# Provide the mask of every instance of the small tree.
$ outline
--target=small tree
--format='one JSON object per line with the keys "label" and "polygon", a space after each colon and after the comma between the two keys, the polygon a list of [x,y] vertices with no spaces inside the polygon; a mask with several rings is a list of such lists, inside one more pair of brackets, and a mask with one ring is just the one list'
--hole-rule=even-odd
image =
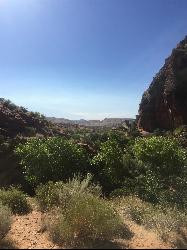
{"label": "small tree", "polygon": [[140,162],[143,167],[143,174],[138,177],[137,180],[136,190],[139,195],[143,198],[147,199],[151,201],[168,201],[174,203],[180,203],[182,206],[186,201],[185,197],[186,189],[186,185],[187,173],[185,163],[187,156],[185,150],[179,146],[178,141],[172,138],[162,137],[154,137],[147,138],[137,139],[132,149],[134,153],[136,160]]}
{"label": "small tree", "polygon": [[181,148],[176,139],[170,138],[159,136],[161,137],[152,136],[154,137],[146,138],[138,138],[135,143],[133,150],[135,156],[137,160],[141,161],[146,164],[150,164],[151,170],[157,173],[159,172],[161,175],[166,177],[174,175],[180,175],[181,171],[183,171],[185,165],[185,161],[187,157],[186,154],[185,150]]}
{"label": "small tree", "polygon": [[16,152],[20,158],[21,166],[22,164],[24,174],[27,181],[34,186],[52,180],[52,181],[65,180],[72,178],[77,173],[84,174],[86,173],[88,161],[86,152],[80,146],[75,144],[71,141],[58,137],[43,139],[33,139],[23,145],[19,145],[16,150]]}

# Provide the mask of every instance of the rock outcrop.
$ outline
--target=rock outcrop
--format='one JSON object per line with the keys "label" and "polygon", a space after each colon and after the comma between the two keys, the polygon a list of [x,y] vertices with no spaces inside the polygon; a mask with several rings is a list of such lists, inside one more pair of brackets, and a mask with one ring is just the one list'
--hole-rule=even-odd
{"label": "rock outcrop", "polygon": [[30,112],[25,109],[26,108],[16,106],[16,105],[12,103],[8,100],[1,98],[0,101],[0,135],[2,135],[8,137],[13,137],[19,134],[30,137],[31,136],[35,136],[36,134],[40,134],[44,136],[52,136],[57,133],[58,133],[58,129],[55,126],[55,125],[46,120],[44,116],[38,113]]}
{"label": "rock outcrop", "polygon": [[172,52],[171,56],[165,60],[165,63],[157,75],[156,75],[147,91],[144,92],[139,108],[138,124],[138,128],[147,131],[151,132],[155,130],[155,129],[172,130],[177,127],[187,124],[187,35],[184,40],[182,40]]}

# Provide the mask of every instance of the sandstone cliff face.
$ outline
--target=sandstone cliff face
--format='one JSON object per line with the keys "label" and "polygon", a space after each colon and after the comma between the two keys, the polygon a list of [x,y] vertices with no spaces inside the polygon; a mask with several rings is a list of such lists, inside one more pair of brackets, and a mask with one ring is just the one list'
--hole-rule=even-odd
{"label": "sandstone cliff face", "polygon": [[175,49],[173,49],[171,56],[165,60],[165,64],[153,80],[148,90],[144,92],[139,108],[138,127],[143,130],[151,132],[158,128],[161,129],[168,130],[173,129],[181,125],[187,124],[187,35],[186,38],[179,43]]}

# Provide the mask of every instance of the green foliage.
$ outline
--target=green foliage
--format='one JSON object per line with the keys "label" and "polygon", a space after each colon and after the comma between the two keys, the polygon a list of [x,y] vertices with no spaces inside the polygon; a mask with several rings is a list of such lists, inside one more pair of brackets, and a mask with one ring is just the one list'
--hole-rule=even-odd
{"label": "green foliage", "polygon": [[177,204],[178,207],[184,208],[187,204],[187,180],[186,157],[186,152],[178,143],[176,139],[164,137],[154,137],[147,138],[139,138],[135,140],[135,144],[132,140],[128,145],[130,146],[125,151],[122,159],[123,179],[119,186],[112,191],[110,195],[112,197],[117,197],[126,196],[132,194],[136,194],[144,200],[156,203],[162,203],[165,201],[171,204]]}
{"label": "green foliage", "polygon": [[45,120],[45,116],[42,114],[38,112],[30,112],[31,115],[37,119],[41,120]]}
{"label": "green foliage", "polygon": [[94,157],[93,162],[98,163],[102,163],[107,167],[105,168],[109,167],[109,171],[110,170],[112,170],[110,167],[115,168],[118,162],[119,163],[120,163],[122,155],[122,152],[117,142],[113,140],[109,140],[106,142],[102,143],[100,150],[97,156]]}
{"label": "green foliage", "polygon": [[154,137],[137,139],[132,149],[134,153],[136,160],[141,163],[142,167],[140,174],[136,179],[135,192],[142,198],[149,201],[156,202],[161,202],[165,200],[172,203],[178,203],[178,205],[185,206],[186,202],[185,195],[186,190],[187,192],[187,179],[186,164],[185,164],[187,155],[185,150],[181,147],[176,139],[167,137]]}
{"label": "green foliage", "polygon": [[121,188],[118,188],[114,190],[110,193],[110,198],[114,198],[119,197],[127,196],[131,194],[131,190],[130,190],[125,186]]}
{"label": "green foliage", "polygon": [[131,138],[127,137],[126,133],[125,133],[122,131],[109,131],[108,136],[109,140],[112,141],[116,141],[118,145],[119,148],[120,146],[121,150],[122,150],[126,147],[129,142],[130,139]]}
{"label": "green foliage", "polygon": [[91,182],[92,178],[92,176],[88,174],[85,178],[83,178],[79,177],[81,176],[75,177],[73,179],[66,183],[62,182],[48,182],[47,184],[43,185],[39,185],[36,189],[36,197],[39,204],[41,210],[43,211],[48,210],[56,206],[59,207],[63,208],[67,207],[68,204],[73,196],[80,195],[80,194],[84,195],[91,194],[97,197],[101,196],[101,190],[100,186],[92,184]]}
{"label": "green foliage", "polygon": [[10,188],[6,190],[7,189],[1,189],[0,192],[0,201],[3,205],[7,206],[11,209],[12,213],[17,214],[24,214],[30,212],[31,208],[27,200],[27,197],[19,188],[11,187]]}
{"label": "green foliage", "polygon": [[173,133],[175,137],[179,141],[180,145],[184,147],[185,148],[187,148],[187,125],[182,125],[184,126],[181,126],[175,129],[174,133]]}
{"label": "green foliage", "polygon": [[4,156],[10,153],[13,154],[13,150],[16,143],[16,140],[14,139],[9,139],[3,136],[1,136],[0,139],[0,155],[1,153],[3,157]]}
{"label": "green foliage", "polygon": [[48,211],[47,216],[44,222],[54,241],[61,245],[62,244],[68,246],[76,246],[86,247],[97,239],[102,240],[111,239],[118,234],[122,226],[122,221],[115,211],[106,200],[101,198],[101,188],[97,185],[91,184],[92,177],[89,173],[85,178],[75,177],[67,183],[60,182],[54,183],[50,182],[44,185],[40,185],[36,190],[36,197],[42,210]]}
{"label": "green foliage", "polygon": [[18,108],[18,106],[17,106],[9,100],[3,99],[5,98],[0,98],[0,102],[5,106],[9,108],[10,110],[14,110]]}
{"label": "green foliage", "polygon": [[139,130],[138,130],[136,122],[134,122],[130,124],[129,132],[128,133],[131,138],[134,138],[142,136],[141,135]]}
{"label": "green foliage", "polygon": [[0,203],[0,242],[3,238],[8,232],[10,228],[11,224],[11,213],[10,209],[6,206],[5,206]]}
{"label": "green foliage", "polygon": [[50,180],[55,181],[62,180],[66,180],[73,177],[77,173],[85,174],[87,169],[88,160],[86,152],[78,145],[75,144],[71,141],[63,138],[57,137],[52,138],[44,139],[33,139],[23,145],[19,145],[16,150],[17,155],[20,157],[26,180],[32,185],[35,186],[41,183],[44,183]]}
{"label": "green foliage", "polygon": [[135,196],[129,196],[113,201],[115,203],[125,219],[131,219],[137,223],[143,225],[147,228],[156,231],[161,238],[168,241],[170,235],[175,232],[179,232],[181,228],[187,226],[187,215],[185,210],[178,210],[176,206],[170,207],[170,204],[165,203],[164,205],[154,205],[150,203],[142,201],[142,200]]}
{"label": "green foliage", "polygon": [[113,201],[119,208],[124,218],[129,220],[130,219],[134,221],[139,224],[142,224],[144,219],[143,215],[148,213],[153,207],[150,203],[143,201],[138,197],[134,195],[129,195],[131,196],[121,197],[118,199],[114,199]]}
{"label": "green foliage", "polygon": [[181,148],[176,140],[172,138],[162,137],[163,136],[158,137],[155,136],[148,138],[138,138],[133,148],[133,151],[135,156],[137,160],[141,161],[146,164],[148,164],[151,168],[151,170],[162,175],[163,176],[167,176],[178,175],[183,171],[186,159],[187,158],[186,151]]}
{"label": "green foliage", "polygon": [[99,151],[97,155],[93,157],[92,161],[93,171],[96,177],[99,181],[100,183],[106,191],[110,191],[116,187],[117,188],[120,183],[121,179],[123,178],[124,172],[122,161],[123,152],[118,143],[114,140],[109,140],[103,143],[102,143]]}
{"label": "green foliage", "polygon": [[77,194],[70,200],[69,204],[65,210],[60,210],[55,217],[47,222],[47,227],[54,241],[58,242],[60,244],[64,244],[67,246],[84,248],[85,247],[91,247],[96,241],[101,240],[110,240],[119,235],[123,225],[121,219],[113,208],[109,204],[108,202],[103,199],[94,196],[89,194]]}

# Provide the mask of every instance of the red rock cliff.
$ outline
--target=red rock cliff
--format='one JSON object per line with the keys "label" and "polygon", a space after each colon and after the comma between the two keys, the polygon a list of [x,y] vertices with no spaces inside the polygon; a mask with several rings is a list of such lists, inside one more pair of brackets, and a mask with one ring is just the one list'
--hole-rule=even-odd
{"label": "red rock cliff", "polygon": [[187,124],[187,35],[186,38],[179,43],[175,49],[173,49],[171,56],[165,60],[165,63],[157,75],[156,75],[147,91],[144,92],[139,108],[138,124],[138,128],[151,132],[158,128],[168,130],[173,129],[181,125]]}

